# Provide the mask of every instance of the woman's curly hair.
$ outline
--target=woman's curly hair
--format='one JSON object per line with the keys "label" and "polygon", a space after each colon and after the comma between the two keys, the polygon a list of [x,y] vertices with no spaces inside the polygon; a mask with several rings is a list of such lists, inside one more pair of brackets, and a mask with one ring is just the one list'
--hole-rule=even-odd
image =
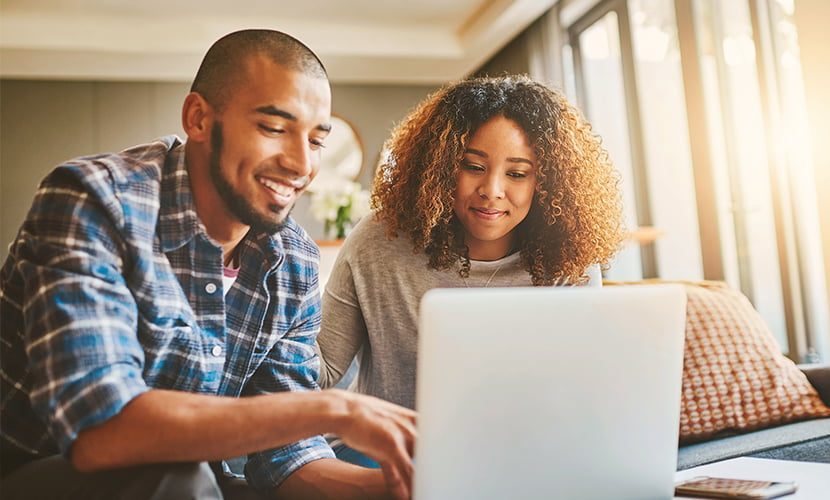
{"label": "woman's curly hair", "polygon": [[414,251],[426,253],[431,268],[448,269],[460,261],[462,277],[469,275],[470,263],[463,229],[453,210],[457,176],[468,141],[479,127],[493,117],[503,116],[517,123],[524,131],[537,158],[536,186],[533,204],[526,218],[517,227],[516,245],[534,285],[551,285],[563,278],[572,284],[587,281],[586,271],[589,266],[599,263],[604,269],[619,248],[623,237],[622,206],[618,175],[601,143],[579,111],[567,102],[562,94],[524,76],[504,76],[495,78],[477,78],[464,80],[440,89],[417,106],[393,131],[385,146],[385,156],[375,177],[371,203],[377,217],[386,224],[388,237],[397,237],[399,232],[406,234],[414,244]]}

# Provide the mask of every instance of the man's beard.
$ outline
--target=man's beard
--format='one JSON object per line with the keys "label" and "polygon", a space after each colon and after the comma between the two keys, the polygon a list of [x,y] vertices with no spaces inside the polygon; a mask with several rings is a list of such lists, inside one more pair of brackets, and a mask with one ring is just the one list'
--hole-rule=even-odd
{"label": "man's beard", "polygon": [[[279,215],[280,208],[275,205],[268,205],[273,215],[269,217],[257,211],[251,203],[241,194],[235,191],[233,187],[225,177],[222,169],[220,160],[223,144],[223,131],[221,122],[215,122],[212,127],[210,140],[211,150],[209,165],[210,175],[217,191],[228,209],[240,222],[251,227],[254,232],[263,232],[269,234],[275,234],[283,229],[287,215],[283,217]],[[293,204],[289,209],[289,213],[293,208]]]}

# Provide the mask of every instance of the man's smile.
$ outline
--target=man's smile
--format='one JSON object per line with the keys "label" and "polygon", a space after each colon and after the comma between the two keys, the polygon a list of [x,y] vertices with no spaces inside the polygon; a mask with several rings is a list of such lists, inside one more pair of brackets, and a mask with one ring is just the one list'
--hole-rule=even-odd
{"label": "man's smile", "polygon": [[277,180],[262,176],[256,176],[257,181],[262,185],[276,204],[281,207],[285,207],[290,204],[298,190],[303,186],[297,187],[295,182],[289,182],[281,180]]}

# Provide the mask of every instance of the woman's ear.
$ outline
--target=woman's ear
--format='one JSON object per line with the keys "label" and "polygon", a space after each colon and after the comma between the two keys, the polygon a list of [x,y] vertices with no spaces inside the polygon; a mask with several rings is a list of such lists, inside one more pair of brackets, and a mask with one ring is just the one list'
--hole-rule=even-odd
{"label": "woman's ear", "polygon": [[196,142],[209,142],[210,138],[210,133],[214,111],[211,105],[198,92],[190,92],[185,99],[182,110],[182,125],[189,141]]}

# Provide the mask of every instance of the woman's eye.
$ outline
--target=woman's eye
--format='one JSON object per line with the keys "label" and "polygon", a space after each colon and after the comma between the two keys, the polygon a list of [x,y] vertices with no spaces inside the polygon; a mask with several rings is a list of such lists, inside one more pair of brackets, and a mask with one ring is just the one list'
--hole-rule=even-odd
{"label": "woman's eye", "polygon": [[510,172],[509,171],[508,176],[518,179],[527,177],[527,174],[523,172]]}
{"label": "woman's eye", "polygon": [[315,149],[324,148],[325,146],[322,140],[316,139],[309,139],[310,144],[312,145],[312,149]]}
{"label": "woman's eye", "polygon": [[463,165],[463,169],[471,171],[478,172],[484,171],[484,169],[482,166],[475,164],[467,163]]}

